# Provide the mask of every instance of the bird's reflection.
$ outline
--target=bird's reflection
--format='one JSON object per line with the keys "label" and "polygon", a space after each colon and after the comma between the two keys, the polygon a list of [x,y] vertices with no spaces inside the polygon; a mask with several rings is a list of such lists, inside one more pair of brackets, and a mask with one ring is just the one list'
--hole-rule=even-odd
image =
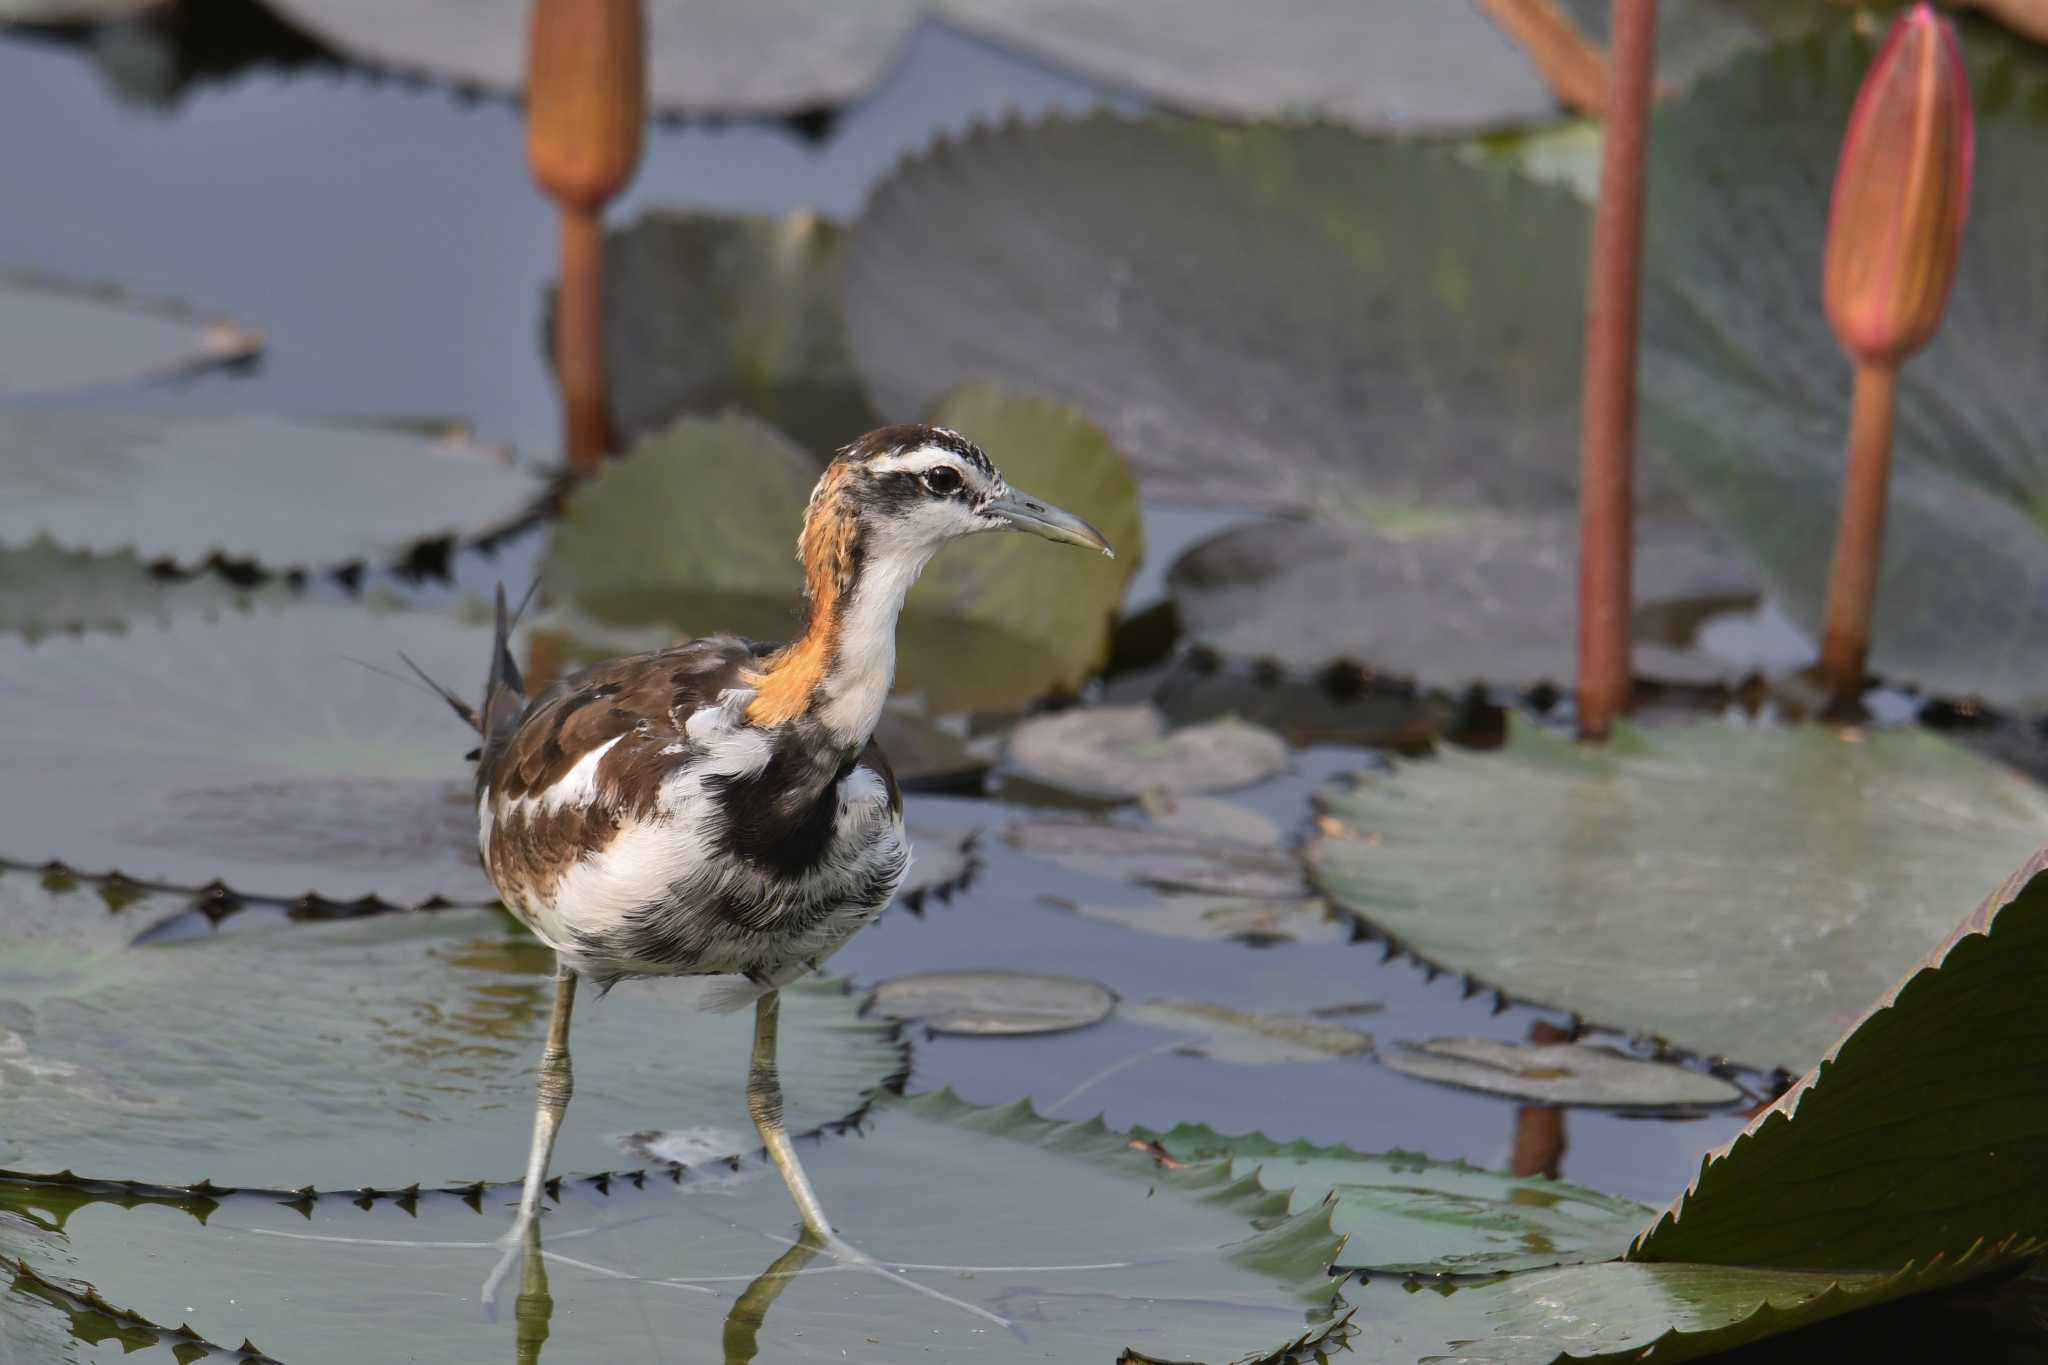
{"label": "bird's reflection", "polygon": [[[789,1283],[825,1249],[806,1232],[803,1239],[792,1245],[750,1283],[734,1302],[724,1322],[723,1342],[726,1365],[751,1365],[758,1355],[758,1336],[770,1308]],[[542,1252],[539,1221],[528,1222],[523,1235],[520,1288],[514,1304],[516,1365],[538,1365],[549,1334],[554,1301],[549,1291],[545,1257]]]}

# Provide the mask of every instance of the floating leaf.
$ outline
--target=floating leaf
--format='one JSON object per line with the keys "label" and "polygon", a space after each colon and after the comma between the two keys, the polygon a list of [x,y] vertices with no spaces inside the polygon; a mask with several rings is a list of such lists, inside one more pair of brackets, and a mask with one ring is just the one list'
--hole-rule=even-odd
{"label": "floating leaf", "polygon": [[1380,1064],[1403,1074],[1435,1082],[1552,1105],[1639,1106],[1666,1108],[1728,1104],[1742,1099],[1745,1093],[1733,1083],[1700,1071],[1631,1056],[1609,1047],[1586,1043],[1519,1043],[1461,1036],[1377,1049]]}
{"label": "floating leaf", "polygon": [[31,864],[57,858],[74,867],[197,886],[220,878],[239,891],[286,896],[315,891],[336,900],[371,894],[396,902],[495,899],[476,862],[472,779],[462,756],[475,737],[431,694],[354,662],[393,668],[404,651],[431,675],[467,688],[489,658],[489,632],[442,616],[376,612],[354,605],[303,605],[135,629],[125,636],[0,642],[0,798],[11,813],[0,835],[0,855]]}
{"label": "floating leaf", "polygon": [[[0,1085],[7,1095],[9,1164],[32,1172],[65,1169],[176,1184],[329,1188],[429,1186],[517,1175],[526,1157],[536,1067],[553,997],[553,955],[496,910],[454,910],[320,924],[284,924],[213,940],[133,949],[121,941],[135,925],[83,888],[55,895],[30,874],[0,874]],[[557,1172],[612,1170],[623,1165],[620,1137],[653,1126],[717,1125],[737,1148],[752,1142],[743,1097],[751,1016],[702,1014],[682,982],[628,981],[603,998],[585,992],[572,1021],[577,1090],[554,1158]],[[832,985],[805,984],[786,993],[782,1065],[792,1121],[799,1129],[846,1118],[906,1063],[885,1027],[857,1019],[857,1001]]]}
{"label": "floating leaf", "polygon": [[1151,823],[1158,828],[1216,837],[1240,843],[1280,845],[1283,832],[1274,821],[1260,812],[1234,802],[1196,795],[1149,790],[1140,795],[1140,804]]}
{"label": "floating leaf", "polygon": [[166,4],[169,0],[0,0],[0,24],[60,25],[98,23],[129,18]]}
{"label": "floating leaf", "polygon": [[864,1009],[884,1017],[913,1022],[936,1034],[1015,1035],[1066,1031],[1099,1023],[1115,1009],[1117,996],[1098,982],[1074,977],[993,969],[927,971],[894,978],[875,986]]}
{"label": "floating leaf", "polygon": [[[647,96],[661,114],[754,115],[795,114],[849,103],[868,93],[890,64],[919,16],[919,0],[874,0],[852,7],[806,0],[726,6],[687,0],[651,0],[646,14]],[[280,0],[276,8],[287,21],[352,59],[372,66],[513,93],[524,85],[525,6],[517,0],[474,0],[466,4],[421,6],[406,0]]]}
{"label": "floating leaf", "polygon": [[18,272],[0,271],[0,398],[100,388],[179,375],[252,358],[261,353],[264,343],[262,332],[224,318],[210,318],[175,304],[142,299],[111,288],[81,286]]}
{"label": "floating leaf", "polygon": [[1110,906],[1061,900],[1053,902],[1085,916],[1163,937],[1201,940],[1234,939],[1261,946],[1279,943],[1341,943],[1351,939],[1351,926],[1320,898],[1309,897],[1284,900],[1239,898],[1165,893],[1146,905]]}
{"label": "floating leaf", "polygon": [[1200,793],[1252,785],[1286,769],[1289,759],[1286,742],[1267,730],[1230,718],[1179,728],[1168,735],[1164,718],[1154,706],[1144,704],[1092,706],[1029,719],[1012,730],[1007,755],[1013,770],[1030,781],[1084,796],[1122,800],[1135,799],[1149,791]]}
{"label": "floating leaf", "polygon": [[[66,1274],[84,1277],[143,1313],[185,1321],[217,1340],[255,1338],[287,1360],[318,1356],[326,1343],[358,1337],[370,1312],[378,1335],[440,1361],[502,1360],[539,1324],[566,1359],[646,1359],[681,1342],[746,1341],[756,1360],[777,1362],[963,1360],[1107,1361],[1125,1343],[1159,1359],[1234,1361],[1334,1328],[1334,1282],[1324,1273],[1339,1245],[1323,1208],[1288,1217],[1288,1196],[1223,1163],[1168,1169],[1098,1122],[1051,1123],[1020,1105],[982,1111],[941,1093],[876,1106],[870,1140],[804,1145],[804,1161],[841,1234],[897,1271],[891,1278],[790,1252],[793,1209],[771,1166],[755,1158],[637,1187],[566,1182],[541,1227],[542,1266],[514,1266],[494,1323],[480,1320],[476,1299],[510,1217],[508,1189],[488,1192],[480,1215],[456,1196],[424,1193],[402,1205],[321,1198],[301,1212],[267,1199],[228,1198],[205,1226],[172,1209],[91,1204],[68,1217]],[[545,1299],[513,1297],[543,1274]],[[1007,1330],[975,1312],[1011,1319]]]}
{"label": "floating leaf", "polygon": [[852,367],[838,305],[838,278],[846,230],[808,210],[782,218],[750,218],[654,210],[606,236],[605,304],[607,370],[612,420],[628,442],[658,432],[680,416],[737,407],[773,422],[821,460],[878,423]]}
{"label": "floating leaf", "polygon": [[[730,414],[715,419],[685,418],[608,468],[571,497],[543,565],[543,581],[587,615],[610,625],[660,624],[684,636],[729,631],[764,640],[786,639],[796,624],[802,577],[792,552],[818,465],[757,419]],[[1073,689],[1106,658],[1109,623],[1135,559],[1114,564],[1026,537],[990,534],[945,548],[913,592],[899,628],[898,690],[925,694],[933,710],[976,709],[1026,702],[1057,688]],[[981,442],[1016,484],[1094,519],[1121,549],[1140,553],[1135,485],[1120,460],[1092,427],[1058,406],[977,387],[953,396],[933,416]]]}
{"label": "floating leaf", "polygon": [[1244,898],[1297,899],[1303,891],[1301,867],[1289,852],[1269,845],[1235,842],[1202,833],[1115,822],[1072,819],[1014,821],[1004,832],[1005,840],[1025,853],[1048,858],[1066,868],[1090,875],[1121,878],[1152,887]]}
{"label": "floating leaf", "polygon": [[[1684,1046],[1757,1064],[1802,1067],[1817,1059],[1853,1017],[1949,926],[1958,889],[1983,884],[1986,869],[2015,864],[2048,832],[2048,799],[2032,783],[1923,731],[1840,735],[1824,729],[1748,730],[1717,722],[1646,731],[1625,728],[1608,746],[1584,747],[1530,725],[1515,725],[1504,752],[1477,754],[1450,749],[1323,799],[1338,829],[1311,845],[1310,870],[1334,901],[1428,959],[1524,998],[1572,1008],[1601,1023],[1661,1034]],[[1474,856],[1473,831],[1485,831],[1485,857]]]}
{"label": "floating leaf", "polygon": [[1696,1180],[1641,1237],[1630,1254],[1638,1260],[1817,1267],[1906,1265],[1984,1273],[2048,1246],[2048,1195],[2038,1177],[2048,1153],[2048,1026],[2039,1009],[2039,986],[2048,959],[2048,848],[2034,855],[1873,1007],[1804,1079],[1727,1145],[1707,1155]]}
{"label": "floating leaf", "polygon": [[105,553],[131,551],[148,562],[195,568],[217,557],[280,569],[391,562],[422,543],[445,538],[478,538],[501,531],[533,510],[546,486],[534,473],[506,465],[495,452],[469,441],[429,438],[392,428],[332,425],[267,417],[202,417],[32,408],[0,410],[0,460],[9,472],[6,498],[0,501],[0,544],[18,547],[43,538],[64,549]]}
{"label": "floating leaf", "polygon": [[[1837,12],[1824,0],[1667,0],[1660,4],[1657,25],[1656,77],[1666,92],[1689,85],[1698,77],[1747,51],[1811,31]],[[1607,0],[1559,0],[1561,7],[1592,40],[1604,46],[1608,41],[1611,7]]]}
{"label": "floating leaf", "polygon": [[1121,1016],[1128,1021],[1190,1035],[1181,1052],[1235,1063],[1324,1062],[1334,1058],[1364,1056],[1373,1050],[1373,1037],[1320,1014],[1278,1014],[1244,1011],[1195,1000],[1163,999],[1122,1006]]}
{"label": "floating leaf", "polygon": [[1160,1149],[1178,1161],[1233,1159],[1241,1166],[1256,1165],[1262,1182],[1272,1188],[1292,1188],[1295,1209],[1310,1207],[1326,1195],[1334,1199],[1333,1225],[1347,1240],[1342,1262],[1395,1274],[1489,1274],[1608,1259],[1620,1253],[1649,1212],[1645,1205],[1569,1183],[1540,1177],[1517,1177],[1403,1151],[1368,1156],[1344,1147],[1318,1147],[1303,1141],[1279,1143],[1256,1133],[1229,1137],[1203,1125],[1183,1125],[1155,1136]]}
{"label": "floating leaf", "polygon": [[[1839,31],[1734,63],[1661,117],[1655,130],[1647,234],[1659,244],[1646,270],[1643,379],[1646,433],[1722,530],[1752,556],[1791,618],[1811,633],[1820,620],[1844,467],[1851,375],[1820,308],[1821,262],[1829,192],[1847,113],[1873,49],[1866,39]],[[2048,637],[2039,627],[2039,602],[2048,596],[2048,544],[2039,513],[2048,495],[2048,461],[2037,438],[2038,374],[2048,361],[2048,343],[2038,325],[2048,273],[2036,224],[2048,213],[2048,186],[2038,169],[2048,150],[2048,93],[2034,49],[1989,29],[1975,29],[1966,51],[1976,103],[1976,195],[1942,332],[1900,375],[1884,553],[1872,630],[1874,670],[1939,691],[2027,706],[2048,698]]]}
{"label": "floating leaf", "polygon": [[97,555],[60,549],[42,539],[19,548],[0,548],[0,632],[21,633],[32,640],[46,634],[122,630],[132,623],[166,624],[172,617],[240,610],[258,602],[275,605],[289,599],[291,590],[280,583],[244,587],[213,571],[184,576],[157,574],[131,553]]}
{"label": "floating leaf", "polygon": [[[1231,656],[1274,660],[1285,667],[1316,668],[1339,656],[1441,685],[1569,683],[1575,675],[1578,550],[1575,522],[1565,517],[1486,517],[1460,518],[1432,534],[1375,536],[1350,527],[1285,521],[1256,522],[1220,533],[1187,550],[1169,571],[1169,589],[1189,636]],[[1633,585],[1637,611],[1634,658],[1636,674],[1675,682],[1714,681],[1739,671],[1686,649],[1690,635],[1659,631],[1666,619],[1694,627],[1705,615],[1754,605],[1759,592],[1754,578],[1696,523],[1681,521],[1644,522],[1639,528]]]}

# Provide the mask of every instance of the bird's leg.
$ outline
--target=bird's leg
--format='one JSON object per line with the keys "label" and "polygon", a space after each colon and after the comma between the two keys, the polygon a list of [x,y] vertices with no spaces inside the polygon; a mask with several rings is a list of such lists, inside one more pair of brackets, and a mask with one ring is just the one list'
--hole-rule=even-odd
{"label": "bird's leg", "polygon": [[803,1170],[784,1127],[782,1097],[776,1058],[779,1017],[779,989],[765,993],[757,1003],[755,1033],[747,1089],[748,1109],[766,1149],[782,1177],[796,1205],[808,1234],[828,1247],[840,1244]]}
{"label": "bird's leg", "polygon": [[573,1092],[569,1037],[570,1022],[577,981],[576,973],[557,957],[556,989],[547,1036],[538,1071],[535,1124],[515,1235],[538,1218],[552,1152],[565,1109]]}

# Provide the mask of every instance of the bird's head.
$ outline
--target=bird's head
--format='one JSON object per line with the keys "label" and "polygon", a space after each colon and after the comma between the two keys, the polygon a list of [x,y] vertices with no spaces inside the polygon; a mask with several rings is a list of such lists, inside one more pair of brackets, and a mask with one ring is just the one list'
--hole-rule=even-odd
{"label": "bird's head", "polygon": [[942,545],[960,537],[987,531],[1020,531],[1114,555],[1103,535],[1087,522],[1040,499],[1011,489],[991,460],[978,446],[950,429],[906,423],[872,431],[842,450],[816,485],[806,516],[802,556],[809,563],[812,540],[857,541],[860,557],[871,562],[905,558],[923,562]]}

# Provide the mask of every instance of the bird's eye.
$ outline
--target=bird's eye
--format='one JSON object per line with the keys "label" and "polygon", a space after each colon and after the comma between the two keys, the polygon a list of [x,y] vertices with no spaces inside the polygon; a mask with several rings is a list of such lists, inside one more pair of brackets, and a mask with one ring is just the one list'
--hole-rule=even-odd
{"label": "bird's eye", "polygon": [[923,482],[928,491],[937,496],[948,496],[959,491],[963,485],[963,481],[958,471],[949,466],[940,465],[928,470],[923,476]]}

